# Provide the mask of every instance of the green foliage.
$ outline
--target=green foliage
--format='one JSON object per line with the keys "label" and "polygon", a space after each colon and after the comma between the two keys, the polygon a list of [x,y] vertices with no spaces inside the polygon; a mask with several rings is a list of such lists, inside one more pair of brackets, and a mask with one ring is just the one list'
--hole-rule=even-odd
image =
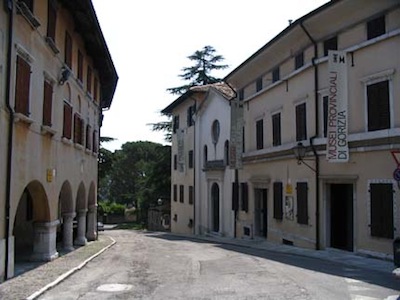
{"label": "green foliage", "polygon": [[99,201],[98,206],[99,204],[99,210],[100,214],[105,214],[124,215],[125,210],[126,206],[122,204],[117,203],[108,201]]}
{"label": "green foliage", "polygon": [[121,150],[117,150],[110,154],[111,165],[106,170],[99,182],[99,199],[107,199],[112,203],[120,204],[124,206],[132,204],[138,209],[137,213],[138,221],[146,223],[147,219],[147,211],[150,206],[155,205],[157,200],[161,197],[165,198],[169,198],[170,192],[170,159],[171,151],[170,146],[165,146],[156,143],[139,141],[140,142],[129,142],[122,145]]}
{"label": "green foliage", "polygon": [[218,64],[224,60],[224,57],[221,55],[217,55],[215,49],[211,46],[204,46],[203,49],[195,51],[192,55],[188,56],[188,59],[194,62],[194,65],[182,69],[183,73],[178,76],[188,83],[178,87],[169,88],[166,90],[172,94],[181,95],[188,91],[190,87],[195,86],[215,83],[221,80],[220,79],[212,76],[210,73],[215,70],[219,70],[226,69],[229,65]]}

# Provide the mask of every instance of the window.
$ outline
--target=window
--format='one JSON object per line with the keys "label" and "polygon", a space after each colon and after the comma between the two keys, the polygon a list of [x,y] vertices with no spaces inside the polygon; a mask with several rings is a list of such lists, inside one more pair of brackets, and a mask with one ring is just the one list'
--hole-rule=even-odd
{"label": "window", "polygon": [[91,127],[88,123],[86,126],[86,149],[91,150],[91,137],[92,139]]}
{"label": "window", "polygon": [[279,80],[280,80],[280,72],[279,68],[280,67],[276,68],[272,71],[272,81],[273,83]]}
{"label": "window", "polygon": [[71,69],[72,69],[72,39],[69,33],[66,30],[65,37],[65,56],[64,61],[67,66]]}
{"label": "window", "polygon": [[177,196],[178,198],[177,193],[177,186],[175,183],[173,186],[173,201],[176,202],[177,202]]}
{"label": "window", "polygon": [[79,114],[75,112],[74,117],[74,143],[78,144],[83,145],[83,121]]}
{"label": "window", "polygon": [[275,113],[277,114],[272,115],[272,128],[273,142],[273,146],[277,146],[281,145],[281,114],[279,113]]}
{"label": "window", "polygon": [[44,81],[44,87],[43,106],[43,117],[42,124],[46,126],[52,126],[52,99],[53,89],[52,85],[48,81]]}
{"label": "window", "polygon": [[229,155],[230,151],[229,146],[229,142],[230,141],[226,140],[224,146],[224,159],[225,165],[229,165],[230,163],[230,157]]}
{"label": "window", "polygon": [[248,184],[246,183],[242,183],[240,184],[241,190],[241,207],[243,211],[248,212]]}
{"label": "window", "polygon": [[30,80],[31,68],[28,62],[25,61],[22,57],[18,55],[17,58],[16,76],[15,93],[15,112],[23,114],[27,116],[30,114],[29,109]]}
{"label": "window", "polygon": [[64,101],[63,120],[63,137],[69,139],[71,139],[72,135],[72,107],[69,103],[65,102]]}
{"label": "window", "polygon": [[187,110],[187,126],[189,127],[194,125],[194,122],[193,117],[195,113],[196,106],[194,105],[190,106]]}
{"label": "window", "polygon": [[176,133],[179,128],[179,115],[177,115],[173,117],[173,133]]}
{"label": "window", "polygon": [[94,79],[94,83],[93,98],[93,99],[96,103],[98,99],[98,80],[96,76]]}
{"label": "window", "polygon": [[373,131],[390,128],[390,118],[389,95],[389,81],[384,81],[373,84],[367,86],[368,116],[368,131]]}
{"label": "window", "polygon": [[300,68],[304,65],[304,52],[302,52],[298,54],[295,57],[295,70],[299,69]]}
{"label": "window", "polygon": [[367,23],[367,39],[369,40],[384,34],[386,32],[385,25],[385,16],[381,16],[377,18],[372,20]]}
{"label": "window", "polygon": [[177,170],[177,155],[174,155],[174,160],[173,164],[174,166],[174,170]]}
{"label": "window", "polygon": [[184,186],[182,185],[180,185],[179,197],[179,201],[182,203],[184,203]]}
{"label": "window", "polygon": [[338,47],[337,36],[335,36],[331,38],[324,41],[323,45],[324,49],[324,56],[328,56],[328,51],[331,50],[338,50]]}
{"label": "window", "polygon": [[93,146],[93,153],[98,153],[99,140],[98,139],[98,134],[97,130],[93,130],[93,135],[91,136],[93,136],[92,140]]}
{"label": "window", "polygon": [[274,218],[278,220],[282,220],[283,214],[283,186],[282,182],[274,182],[273,187],[274,196],[273,194],[274,207]]}
{"label": "window", "polygon": [[238,92],[239,97],[239,101],[245,100],[244,99],[244,89],[240,89]]}
{"label": "window", "polygon": [[237,211],[239,208],[239,186],[237,182],[233,182],[232,185],[232,210]]}
{"label": "window", "polygon": [[393,239],[394,235],[393,234],[394,229],[393,216],[393,187],[391,183],[377,184],[370,184],[371,218],[371,236],[384,238]]}
{"label": "window", "polygon": [[256,121],[256,150],[263,149],[264,145],[263,140],[263,119]]}
{"label": "window", "polygon": [[263,84],[262,77],[259,77],[256,82],[256,90],[257,92],[262,90],[263,86]]}
{"label": "window", "polygon": [[81,51],[79,49],[78,52],[78,59],[77,74],[78,80],[81,82],[83,82],[83,55]]}
{"label": "window", "polygon": [[324,96],[323,99],[323,136],[326,137],[327,137],[327,130],[328,112],[328,101],[329,97],[328,96]]}
{"label": "window", "polygon": [[194,202],[194,190],[193,186],[189,186],[188,189],[189,187],[188,191],[189,199],[189,204],[193,204]]}
{"label": "window", "polygon": [[297,195],[297,222],[300,224],[308,224],[308,186],[306,182],[298,182],[297,185],[296,189]]}
{"label": "window", "polygon": [[48,11],[47,30],[47,37],[51,39],[54,43],[55,42],[56,28],[57,13],[55,0],[49,0],[48,3]]}
{"label": "window", "polygon": [[306,103],[302,103],[302,104],[296,106],[296,141],[302,141],[307,139],[306,117]]}
{"label": "window", "polygon": [[90,94],[92,94],[92,69],[89,65],[87,68],[87,92]]}
{"label": "window", "polygon": [[214,120],[212,125],[211,132],[212,140],[215,145],[218,142],[220,133],[220,124],[218,120]]}
{"label": "window", "polygon": [[33,11],[33,0],[21,0],[18,2],[23,2],[32,13]]}
{"label": "window", "polygon": [[189,163],[189,168],[192,169],[194,164],[194,159],[193,150],[190,150],[188,154],[188,161],[189,159],[188,165]]}

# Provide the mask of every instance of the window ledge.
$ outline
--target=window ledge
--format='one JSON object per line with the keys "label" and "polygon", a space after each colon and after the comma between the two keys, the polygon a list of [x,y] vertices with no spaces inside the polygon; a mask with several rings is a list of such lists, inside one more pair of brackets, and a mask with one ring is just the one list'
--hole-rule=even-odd
{"label": "window ledge", "polygon": [[66,145],[71,146],[72,145],[72,141],[69,139],[65,137],[62,137],[61,141]]}
{"label": "window ledge", "polygon": [[74,147],[79,150],[83,150],[84,149],[83,145],[82,145],[78,143],[74,143]]}
{"label": "window ledge", "polygon": [[93,100],[92,94],[88,91],[86,91],[86,96],[91,100]]}
{"label": "window ledge", "polygon": [[92,152],[92,155],[97,158],[98,157],[98,153],[96,152]]}
{"label": "window ledge", "polygon": [[52,137],[53,136],[57,133],[57,131],[49,126],[45,125],[42,125],[41,128],[41,133],[44,135],[48,135]]}
{"label": "window ledge", "polygon": [[77,78],[76,81],[78,86],[82,89],[83,89],[83,83],[81,79]]}
{"label": "window ledge", "polygon": [[17,9],[19,13],[21,13],[28,22],[32,28],[32,29],[36,29],[37,28],[41,25],[37,18],[35,17],[31,11],[24,2],[20,1],[18,1]]}
{"label": "window ledge", "polygon": [[89,155],[92,154],[92,150],[87,148],[85,149],[85,153]]}
{"label": "window ledge", "polygon": [[60,52],[58,48],[56,46],[54,40],[50,37],[45,37],[45,40],[49,47],[50,47],[54,54],[58,54]]}
{"label": "window ledge", "polygon": [[29,125],[31,125],[34,121],[34,120],[25,115],[21,113],[15,113],[14,116],[14,121],[15,123],[20,122],[25,123]]}

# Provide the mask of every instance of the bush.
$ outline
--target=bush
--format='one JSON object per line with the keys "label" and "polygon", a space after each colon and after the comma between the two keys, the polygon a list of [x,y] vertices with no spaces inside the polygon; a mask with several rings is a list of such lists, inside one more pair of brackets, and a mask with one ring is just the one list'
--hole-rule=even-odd
{"label": "bush", "polygon": [[124,215],[126,205],[108,201],[101,201],[98,203],[99,207],[99,212],[102,214],[123,215]]}

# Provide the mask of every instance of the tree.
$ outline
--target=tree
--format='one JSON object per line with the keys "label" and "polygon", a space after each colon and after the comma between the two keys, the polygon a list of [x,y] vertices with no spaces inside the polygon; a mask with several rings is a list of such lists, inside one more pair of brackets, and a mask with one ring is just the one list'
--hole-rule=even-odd
{"label": "tree", "polygon": [[182,69],[183,73],[178,76],[189,83],[178,87],[169,88],[166,90],[173,94],[181,95],[188,91],[191,86],[205,85],[217,82],[221,80],[210,75],[210,73],[215,70],[219,70],[226,69],[229,65],[219,64],[219,63],[224,60],[224,56],[215,54],[216,50],[211,46],[206,46],[202,49],[196,51],[191,55],[187,58],[194,62],[194,66],[186,67]]}
{"label": "tree", "polygon": [[[225,58],[221,55],[216,55],[216,50],[211,46],[206,46],[202,49],[196,51],[191,55],[187,57],[192,61],[194,61],[194,65],[190,67],[186,67],[182,69],[183,73],[177,76],[188,82],[188,83],[178,87],[168,88],[167,91],[176,95],[181,95],[188,91],[191,87],[196,86],[210,84],[220,81],[221,79],[211,76],[211,71],[226,69],[229,65],[219,64]],[[152,131],[165,131],[165,141],[170,142],[172,141],[172,120],[163,122],[147,124],[152,126]]]}

